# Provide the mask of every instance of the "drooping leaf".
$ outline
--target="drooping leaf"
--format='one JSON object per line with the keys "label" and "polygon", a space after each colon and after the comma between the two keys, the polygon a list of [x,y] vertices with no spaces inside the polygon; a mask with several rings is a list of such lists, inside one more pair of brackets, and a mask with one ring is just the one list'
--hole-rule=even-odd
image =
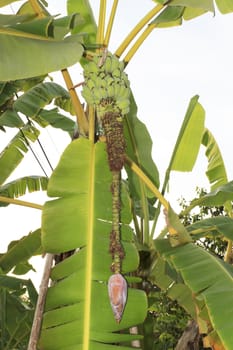
{"label": "drooping leaf", "polygon": [[205,11],[214,12],[214,7],[213,0],[172,0],[169,4],[169,6],[185,6],[186,8],[190,8],[195,9],[195,8],[204,10]]}
{"label": "drooping leaf", "polygon": [[208,161],[208,167],[206,173],[207,176],[211,185],[211,189],[212,191],[219,187],[220,186],[226,184],[228,181],[224,161],[217,143],[215,139],[211,133],[208,129],[205,129],[202,140],[202,144],[206,147],[206,151],[205,153],[207,157]]}
{"label": "drooping leaf", "polygon": [[231,321],[233,318],[233,296],[232,292],[233,284],[233,271],[231,266],[199,247],[191,243],[175,248],[170,248],[161,240],[157,240],[155,243],[156,247],[166,260],[169,261],[182,276],[186,285],[192,290],[194,297],[197,296],[197,299],[201,300],[202,299],[207,307],[208,313],[213,329],[217,333],[226,349],[231,348],[231,344],[233,343],[233,335],[226,319]]}
{"label": "drooping leaf", "polygon": [[[0,66],[0,81],[5,81],[28,78],[46,74],[50,72],[57,71],[70,66],[78,62],[83,54],[83,46],[81,45],[79,37],[76,36],[68,37],[61,41],[51,39],[49,40],[42,37],[39,39],[28,38],[16,35],[16,32],[8,33],[1,32],[0,35],[1,57]],[[14,60],[16,56],[18,60]]]}
{"label": "drooping leaf", "polygon": [[[200,14],[207,12],[215,12],[214,9],[214,4],[216,3],[217,6],[219,11],[224,14],[229,13],[233,11],[233,1],[231,0],[215,0],[215,3],[213,0],[174,0],[170,1],[169,6],[185,6],[185,11],[189,12],[190,16],[190,18],[194,18],[196,13],[195,9],[196,10],[202,11]],[[162,0],[157,1],[164,4],[167,1]],[[185,16],[185,12],[184,17],[186,20]]]}
{"label": "drooping leaf", "polygon": [[18,24],[16,23],[21,23],[27,20],[32,18],[32,15],[24,14],[26,15],[19,16],[21,15],[4,14],[0,14],[0,27],[8,26]]}
{"label": "drooping leaf", "polygon": [[229,201],[233,201],[233,181],[228,182],[228,183],[218,187],[218,188],[197,199],[194,199],[191,203],[188,209],[190,210],[196,206],[198,205],[205,206],[219,206],[224,205]]}
{"label": "drooping leaf", "polygon": [[[79,249],[73,255],[57,265],[53,269],[51,275],[55,283],[48,291],[45,311],[40,342],[40,347],[46,350],[72,348],[110,349],[115,347],[112,343],[123,343],[130,340],[130,335],[127,331],[122,335],[115,332],[127,329],[133,325],[143,322],[146,314],[146,298],[142,291],[129,288],[126,307],[120,324],[115,322],[108,297],[107,281],[111,274],[111,257],[109,252],[112,212],[110,187],[112,179],[108,166],[105,144],[99,142],[95,144],[86,139],[77,139],[71,143],[65,151],[49,182],[48,195],[53,198],[45,204],[42,217],[42,244],[46,251],[57,253],[73,249]],[[132,271],[138,266],[138,256],[133,241],[132,231],[128,225],[132,217],[125,214],[122,217],[121,234],[125,255],[122,266],[123,273]],[[134,335],[131,339],[140,338],[140,335]],[[117,349],[124,349],[124,345],[119,345]]]}
{"label": "drooping leaf", "polygon": [[[158,188],[159,185],[159,176],[157,168],[153,160],[151,155],[152,149],[152,141],[150,136],[146,127],[137,117],[137,108],[136,104],[132,95],[131,96],[130,112],[124,117],[124,135],[126,140],[127,146],[126,153],[134,162],[140,166],[140,167],[147,175]],[[127,165],[126,169],[128,176],[129,186],[131,195],[136,198],[141,198],[140,187],[140,182],[137,176],[131,170]],[[146,194],[149,198],[154,196],[150,191],[146,189]]]}
{"label": "drooping leaf", "polygon": [[0,256],[0,266],[3,272],[5,273],[9,272],[12,268],[16,266],[20,263],[25,262],[33,256],[37,254],[41,253],[41,233],[40,229],[30,233],[26,236],[22,237],[20,240],[11,242],[9,246],[8,247],[8,251]]}
{"label": "drooping leaf", "polygon": [[40,110],[48,104],[54,99],[59,96],[60,97],[64,97],[65,99],[69,98],[69,94],[63,87],[58,84],[51,82],[44,82],[46,83],[41,83],[32,88],[26,92],[15,101],[14,105],[14,109],[19,112],[20,112],[29,117],[32,117],[38,114]]}
{"label": "drooping leaf", "polygon": [[[48,178],[41,176],[25,176],[27,177],[20,178],[0,186],[0,196],[3,196],[12,198],[16,198],[24,195],[28,192],[31,193],[37,191],[43,191],[47,190]],[[6,203],[0,202],[0,207],[3,206],[8,206],[9,204],[10,203]]]}
{"label": "drooping leaf", "polygon": [[[61,129],[70,133],[70,134],[74,134],[75,127],[76,125],[74,121],[68,117],[60,113],[59,113],[57,108],[55,108],[51,110],[41,110],[39,113],[39,118],[43,118],[41,119],[46,122],[46,125],[51,125],[52,127]],[[37,121],[37,117],[33,120]]]}
{"label": "drooping leaf", "polygon": [[[169,27],[183,24],[182,23],[183,19],[188,20],[195,18],[209,11],[214,13],[214,7],[213,0],[196,1],[194,0],[188,1],[190,0],[171,0],[163,10],[150,24],[156,24],[157,27]],[[164,1],[160,1],[158,2],[164,3]]]}
{"label": "drooping leaf", "polygon": [[164,210],[167,227],[169,234],[169,238],[172,246],[176,246],[185,244],[192,241],[192,240],[188,232],[184,226],[179,219],[178,215],[173,210],[169,204],[168,210]]}
{"label": "drooping leaf", "polygon": [[[79,25],[82,21],[79,14],[76,13],[69,16],[58,18],[54,18],[51,16],[47,16],[43,18],[37,18],[29,21],[25,21],[25,16],[17,16],[19,20],[15,23],[11,24],[13,20],[10,16],[9,20],[10,24],[3,18],[5,20],[5,24],[9,28],[28,33],[30,33],[46,37],[53,37],[58,40],[62,40],[73,28]],[[19,21],[21,17],[23,21]],[[0,19],[1,21],[1,16]]]}
{"label": "drooping leaf", "polygon": [[87,34],[83,36],[84,44],[96,44],[96,40],[97,26],[95,20],[89,0],[82,0],[78,1],[74,0],[67,0],[67,13],[70,15],[75,13],[79,13],[83,19],[84,23],[78,27],[74,28],[73,33],[79,33]]}
{"label": "drooping leaf", "polygon": [[198,101],[198,96],[194,96],[190,101],[187,111],[176,142],[169,166],[169,170],[180,171],[191,171],[196,161],[197,156],[200,148],[204,127],[205,116],[205,112],[202,106]]}
{"label": "drooping leaf", "polygon": [[158,27],[169,27],[179,25],[183,24],[182,23],[182,18],[184,11],[185,8],[181,6],[175,6],[177,7],[169,6],[163,10],[163,11],[150,23],[154,25],[154,24]]}
{"label": "drooping leaf", "polygon": [[219,236],[227,238],[230,240],[233,240],[233,219],[229,217],[221,216],[217,216],[219,217],[214,217],[198,221],[191,225],[187,226],[187,229],[192,236],[193,234],[193,238],[198,239],[202,238],[203,237],[214,237]]}
{"label": "drooping leaf", "polygon": [[7,106],[9,108],[13,102],[13,98],[15,95],[15,94],[19,89],[19,83],[15,81],[11,82],[9,82],[1,83],[0,94],[0,99],[1,111],[4,111]]}
{"label": "drooping leaf", "polygon": [[43,18],[35,19],[34,20],[21,23],[18,23],[14,25],[10,25],[10,28],[12,28],[18,31],[27,32],[25,33],[30,33],[46,37],[52,37],[53,35],[53,18],[51,17],[47,17]]}
{"label": "drooping leaf", "polygon": [[233,12],[233,1],[231,0],[215,0],[218,8],[221,13],[225,14]]}
{"label": "drooping leaf", "polygon": [[28,145],[30,141],[34,142],[39,136],[39,131],[34,127],[30,125],[25,125],[13,138],[7,146],[3,150],[0,154],[0,184],[3,184],[5,181],[11,174],[16,167],[17,167],[24,157],[24,155],[28,150]]}
{"label": "drooping leaf", "polygon": [[193,301],[191,290],[184,284],[182,279],[179,273],[173,268],[168,264],[168,262],[159,255],[158,255],[153,265],[153,269],[150,274],[149,278],[152,283],[160,288],[161,290],[166,291],[168,297],[174,300],[178,301],[179,305],[183,307],[188,313],[190,315],[195,319],[197,315]]}
{"label": "drooping leaf", "polygon": [[61,39],[71,31],[73,32],[74,28],[79,28],[83,23],[83,19],[80,15],[79,13],[75,13],[61,18],[54,19],[53,24],[54,27],[53,32],[54,38],[59,39]]}
{"label": "drooping leaf", "polygon": [[14,127],[18,128],[23,127],[24,123],[23,121],[17,113],[17,112],[10,108],[8,108],[7,110],[0,115],[0,126],[10,127]]}
{"label": "drooping leaf", "polygon": [[[1,335],[0,342],[1,349],[26,349],[28,342],[33,318],[34,308],[37,297],[37,293],[35,288],[30,280],[19,279],[12,276],[0,275],[0,303],[1,307],[0,320],[0,331]],[[27,300],[26,294],[30,296]]]}

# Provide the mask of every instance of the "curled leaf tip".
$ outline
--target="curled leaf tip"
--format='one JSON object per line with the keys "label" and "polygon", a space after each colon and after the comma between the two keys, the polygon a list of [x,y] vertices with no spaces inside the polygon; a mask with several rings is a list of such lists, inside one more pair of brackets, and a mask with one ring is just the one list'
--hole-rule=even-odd
{"label": "curled leaf tip", "polygon": [[116,274],[111,275],[108,281],[108,291],[110,302],[114,316],[115,319],[117,323],[120,323],[124,310],[127,298],[127,283],[123,276],[118,273]]}

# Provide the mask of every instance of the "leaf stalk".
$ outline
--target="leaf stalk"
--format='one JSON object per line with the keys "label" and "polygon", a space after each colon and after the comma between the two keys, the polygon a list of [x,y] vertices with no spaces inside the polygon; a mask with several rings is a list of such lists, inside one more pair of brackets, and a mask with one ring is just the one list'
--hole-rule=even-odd
{"label": "leaf stalk", "polygon": [[68,90],[73,104],[77,120],[77,123],[79,128],[80,134],[85,135],[89,134],[88,133],[88,124],[85,113],[79,98],[75,90],[73,82],[67,69],[62,69],[61,71]]}
{"label": "leaf stalk", "polygon": [[149,24],[147,28],[145,29],[137,40],[126,55],[123,60],[125,64],[126,66],[138,50],[149,35],[154,29],[158,25],[154,24]]}
{"label": "leaf stalk", "polygon": [[99,13],[98,26],[97,31],[97,35],[96,39],[97,43],[98,44],[102,45],[104,42],[104,34],[105,28],[106,10],[106,0],[101,0],[100,2]]}
{"label": "leaf stalk", "polygon": [[128,35],[123,41],[116,51],[115,54],[116,56],[120,57],[137,35],[150,20],[164,8],[164,5],[158,4],[143,17]]}
{"label": "leaf stalk", "polygon": [[126,155],[125,158],[125,160],[130,167],[133,172],[139,177],[152,192],[158,199],[161,202],[165,209],[169,210],[169,204],[168,202],[163,196],[157,188],[139,166],[134,162]]}
{"label": "leaf stalk", "polygon": [[43,206],[35,203],[19,200],[12,198],[1,196],[0,197],[0,202],[2,202],[12,204],[18,205],[31,208],[36,209],[42,210]]}
{"label": "leaf stalk", "polygon": [[107,27],[106,32],[104,39],[104,43],[103,41],[105,47],[108,47],[112,30],[113,25],[117,9],[118,4],[118,0],[114,0],[111,11]]}
{"label": "leaf stalk", "polygon": [[44,16],[43,11],[42,9],[38,3],[38,1],[36,0],[29,0],[29,2],[35,13],[39,18],[43,18]]}

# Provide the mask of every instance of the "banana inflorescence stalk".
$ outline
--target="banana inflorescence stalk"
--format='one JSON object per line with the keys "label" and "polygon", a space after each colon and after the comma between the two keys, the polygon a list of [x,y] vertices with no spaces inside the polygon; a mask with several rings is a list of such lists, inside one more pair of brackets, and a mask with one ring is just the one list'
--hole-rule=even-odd
{"label": "banana inflorescence stalk", "polygon": [[125,150],[126,146],[123,133],[123,118],[129,111],[129,107],[130,103],[129,99],[130,93],[128,77],[124,71],[124,63],[119,61],[117,57],[107,52],[106,57],[96,55],[91,62],[85,67],[84,72],[85,83],[83,89],[82,94],[88,104],[94,107],[96,111],[99,127],[103,132],[106,139],[106,143],[109,167],[112,174],[112,183],[111,187],[112,197],[112,230],[110,234],[110,245],[109,250],[112,257],[112,261],[111,270],[114,274],[109,278],[108,285],[109,295],[112,308],[116,321],[120,323],[124,309],[127,297],[127,285],[125,280],[121,274],[121,264],[124,257],[124,251],[121,243],[120,230],[120,218],[121,202],[120,198],[121,172],[124,162]]}

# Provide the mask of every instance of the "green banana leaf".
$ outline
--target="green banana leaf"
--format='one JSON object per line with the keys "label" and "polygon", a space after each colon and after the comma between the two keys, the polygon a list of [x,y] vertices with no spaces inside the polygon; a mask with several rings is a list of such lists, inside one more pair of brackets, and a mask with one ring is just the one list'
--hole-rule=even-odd
{"label": "green banana leaf", "polygon": [[23,121],[17,113],[17,112],[10,108],[9,110],[9,107],[6,111],[1,114],[0,121],[0,126],[5,127],[14,127],[19,128],[24,126],[24,122]]}
{"label": "green banana leaf", "polygon": [[18,114],[20,112],[30,118],[37,122],[41,127],[45,127],[48,125],[58,128],[68,132],[73,135],[75,128],[75,122],[67,116],[60,114],[57,108],[54,108],[50,110],[42,109],[53,101],[56,103],[59,99],[60,106],[70,100],[70,96],[64,88],[58,84],[51,82],[43,82],[45,83],[40,83],[34,86],[23,94],[5,111],[1,117],[0,121],[0,125],[7,126],[21,126],[22,121]]}
{"label": "green banana leaf", "polygon": [[181,127],[171,159],[169,167],[169,171],[173,170],[176,171],[191,171],[196,161],[197,156],[200,148],[202,137],[204,129],[205,113],[204,109],[198,101],[199,96],[194,96],[190,101],[184,120]]}
{"label": "green banana leaf", "polygon": [[[147,301],[144,292],[128,287],[128,297],[121,324],[116,323],[110,305],[107,289],[107,281],[111,274],[111,258],[109,251],[112,213],[111,204],[111,186],[112,176],[108,166],[105,144],[101,143],[94,144],[90,141],[85,139],[77,139],[71,143],[62,155],[60,162],[51,177],[48,188],[48,196],[53,197],[44,206],[42,217],[42,246],[46,252],[57,253],[75,249],[76,253],[54,267],[51,274],[53,285],[48,289],[39,348],[46,350],[73,349],[93,350],[102,349],[126,349],[134,339],[140,339],[141,335],[132,335],[127,329],[144,321],[147,309]],[[122,274],[129,273],[137,268],[138,262],[138,256],[136,248],[133,243],[133,236],[132,231],[128,225],[131,220],[128,204],[123,202],[121,233],[125,256],[122,263]],[[118,332],[124,329],[124,335]]]}
{"label": "green banana leaf", "polygon": [[[0,196],[3,196],[12,198],[16,198],[24,195],[28,192],[31,193],[37,191],[44,191],[47,189],[48,179],[47,177],[39,176],[25,176],[27,177],[20,178],[3,185],[4,186],[0,186]],[[9,205],[9,203],[0,202],[0,207],[4,207]]]}
{"label": "green banana leaf", "polygon": [[72,33],[84,34],[83,39],[84,41],[84,45],[96,44],[96,40],[97,26],[95,20],[89,0],[82,0],[78,1],[74,0],[67,0],[67,12],[69,15],[77,13],[80,14],[84,21],[84,23],[73,29]]}
{"label": "green banana leaf", "polygon": [[[5,82],[1,82],[0,85],[0,100],[1,112],[3,112],[7,110],[8,109],[12,109],[13,104],[16,96],[21,92],[23,91],[24,92],[28,90],[34,86],[42,82],[45,78],[44,74],[43,76],[33,77],[35,78],[29,78],[25,80],[24,79],[20,80]],[[1,120],[3,115],[4,114],[1,114]]]}
{"label": "green banana leaf", "polygon": [[73,135],[76,127],[76,123],[70,118],[60,113],[59,112],[57,108],[54,108],[50,110],[40,110],[39,115],[33,118],[39,125],[40,125],[44,127],[48,125],[49,125],[55,128],[58,128],[69,133],[72,137]]}
{"label": "green banana leaf", "polygon": [[16,100],[13,106],[16,111],[20,112],[29,117],[32,117],[38,114],[40,110],[48,104],[54,99],[58,97],[63,97],[61,98],[69,99],[69,95],[67,91],[63,87],[58,84],[51,82],[44,82],[46,83],[41,83],[35,86],[26,92]]}
{"label": "green banana leaf", "polygon": [[11,174],[23,159],[25,154],[28,150],[28,145],[30,141],[34,142],[39,137],[39,131],[33,126],[29,125],[25,125],[13,138],[8,145],[4,148],[0,154],[0,185],[4,183],[5,181]]}
{"label": "green banana leaf", "polygon": [[225,166],[220,150],[217,143],[215,139],[211,133],[208,129],[205,129],[202,139],[202,144],[206,147],[206,151],[205,153],[208,160],[208,167],[206,173],[210,183],[212,191],[219,187],[220,186],[225,184],[228,182],[226,169]]}
{"label": "green banana leaf", "polygon": [[[152,23],[156,23],[160,27],[169,27],[174,25],[178,25],[182,24],[182,20],[189,20],[197,17],[208,12],[215,13],[215,3],[219,11],[223,14],[229,13],[233,11],[233,0],[217,0],[214,2],[213,0],[172,0],[168,2],[164,0],[154,0],[154,1],[168,6],[160,13]],[[171,8],[175,7],[175,9]]]}
{"label": "green banana leaf", "polygon": [[0,254],[0,267],[4,273],[8,273],[14,267],[21,263],[24,263],[33,256],[41,253],[41,230],[39,229],[23,237],[19,241],[14,241],[9,244],[7,252],[3,254]]}
{"label": "green banana leaf", "polygon": [[199,1],[181,0],[173,0],[168,3],[168,5],[150,24],[156,24],[157,27],[169,27],[179,25],[181,25],[183,20],[190,20],[199,16],[207,12],[214,12],[214,5],[212,0]]}
{"label": "green banana leaf", "polygon": [[173,269],[169,266],[168,262],[164,260],[161,256],[158,255],[155,260],[152,271],[151,272],[149,278],[152,283],[157,286],[162,290],[166,291],[168,297],[173,300],[177,300],[180,306],[182,306],[187,312],[190,315],[196,320],[196,312],[191,290],[184,284],[182,279],[180,275]]}
{"label": "green banana leaf", "polygon": [[233,1],[231,0],[215,0],[216,2],[216,4],[218,8],[221,13],[225,14],[229,13],[233,11]]}
{"label": "green banana leaf", "polygon": [[[70,31],[70,30],[79,25],[82,21],[79,14],[74,14],[72,15],[55,19],[51,15],[44,18],[37,18],[29,21],[25,21],[25,16],[22,16],[23,22],[19,21],[20,17],[21,16],[17,16],[18,20],[16,24],[4,23],[8,27],[20,31],[30,33],[47,37],[52,37],[58,40],[62,40]],[[12,22],[12,17],[8,19]]]}
{"label": "green banana leaf", "polygon": [[37,76],[60,70],[70,66],[78,62],[82,56],[83,52],[83,48],[80,37],[73,35],[68,37],[63,40],[57,40],[49,39],[31,34],[21,32],[11,29],[0,29],[0,36],[1,57],[0,64],[0,81],[5,81],[28,78]]}
{"label": "green banana leaf", "polygon": [[193,200],[187,208],[183,211],[182,211],[181,215],[184,215],[197,206],[223,206],[228,205],[228,203],[233,201],[233,181],[231,181],[223,185],[201,197]]}
{"label": "green banana leaf", "polygon": [[23,23],[25,21],[32,19],[32,15],[28,14],[23,15],[7,14],[0,14],[0,27],[15,25],[18,23]]}
{"label": "green banana leaf", "polygon": [[[150,136],[146,127],[137,117],[137,106],[134,99],[131,93],[131,98],[130,109],[129,113],[124,117],[124,134],[127,146],[126,151],[127,155],[137,164],[140,166],[140,167],[157,187],[159,187],[159,174],[156,166],[153,160],[151,155],[152,151],[152,141]],[[129,186],[132,197],[137,199],[141,198],[140,185],[140,181],[135,173],[126,165],[125,167],[128,175]],[[155,197],[148,189],[145,189],[145,192],[148,197]]]}
{"label": "green banana leaf", "polygon": [[[30,280],[26,280],[0,274],[0,303],[1,307],[0,318],[0,347],[2,350],[17,349],[26,349],[29,339],[31,326],[33,318],[34,308],[36,304],[37,297],[37,293],[35,288]],[[25,292],[30,296],[27,300],[25,297]]]}
{"label": "green banana leaf", "polygon": [[214,217],[199,221],[186,227],[187,231],[192,235],[194,239],[199,239],[203,237],[209,237],[213,238],[219,236],[223,238],[226,238],[233,241],[233,219],[229,217],[221,216],[217,216],[219,217]]}
{"label": "green banana leaf", "polygon": [[233,343],[233,335],[231,327],[231,322],[233,319],[233,296],[232,292],[233,286],[233,270],[231,266],[199,247],[191,243],[189,243],[179,247],[173,248],[169,245],[168,240],[155,240],[155,244],[156,248],[163,258],[167,261],[181,274],[185,284],[189,287],[193,294],[194,298],[201,300],[205,303],[212,326],[220,338],[222,343],[226,349],[230,349]]}

